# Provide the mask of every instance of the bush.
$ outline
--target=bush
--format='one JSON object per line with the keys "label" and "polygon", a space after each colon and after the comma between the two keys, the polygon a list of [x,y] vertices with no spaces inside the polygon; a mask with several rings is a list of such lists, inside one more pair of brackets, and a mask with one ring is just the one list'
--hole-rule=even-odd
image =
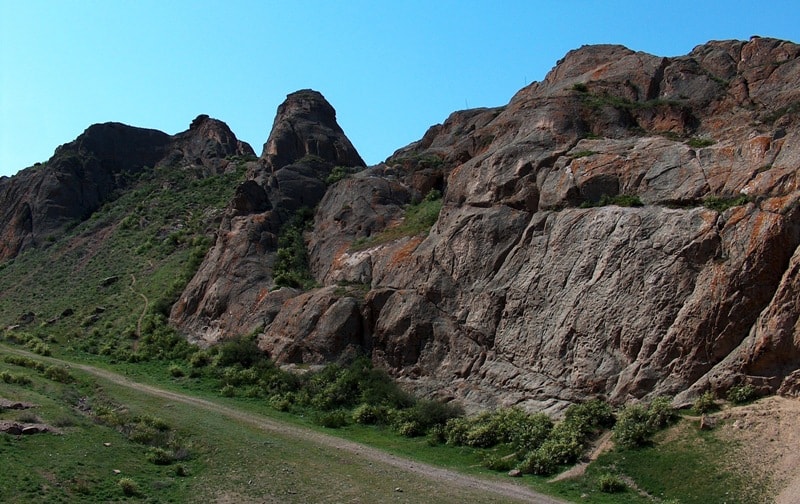
{"label": "bush", "polygon": [[734,386],[727,392],[727,400],[735,404],[742,404],[750,402],[756,399],[757,395],[755,388],[749,384]]}
{"label": "bush", "polygon": [[312,418],[315,424],[328,428],[340,428],[346,426],[348,423],[348,413],[344,410],[336,410],[334,411],[318,413]]}
{"label": "bush", "polygon": [[601,492],[608,493],[618,493],[625,490],[626,486],[619,476],[608,473],[604,473],[598,479],[598,485]]}
{"label": "bush", "polygon": [[648,424],[655,430],[663,429],[675,421],[678,417],[677,411],[672,405],[672,400],[668,397],[661,396],[655,399],[651,402],[648,408]]}
{"label": "bush", "polygon": [[521,463],[516,467],[522,472],[526,474],[547,475],[554,474],[558,466],[553,459],[546,453],[539,450],[536,450],[529,453]]}
{"label": "bush", "polygon": [[153,447],[148,452],[147,456],[147,460],[152,463],[158,465],[168,465],[173,462],[173,458],[171,453],[163,448]]}
{"label": "bush", "polygon": [[717,405],[715,401],[714,394],[710,391],[706,391],[694,401],[693,405],[693,409],[699,414],[704,414],[712,411],[717,409]]}
{"label": "bush", "polygon": [[184,371],[179,365],[174,364],[169,367],[169,372],[172,377],[179,378],[185,376],[185,372]]}
{"label": "bush", "polygon": [[526,418],[516,423],[515,429],[509,433],[509,440],[513,448],[517,451],[521,453],[527,452],[538,449],[547,438],[553,427],[553,421],[545,414],[540,413],[532,415],[526,415]]}
{"label": "bush", "polygon": [[367,404],[361,404],[354,409],[352,416],[353,421],[358,424],[367,425],[386,424],[388,421],[388,411],[386,407]]}
{"label": "bush", "polygon": [[69,372],[68,369],[62,366],[57,366],[53,365],[45,368],[43,375],[50,380],[55,381],[62,383],[69,383],[73,381],[73,378]]}
{"label": "bush", "polygon": [[133,479],[129,478],[121,478],[117,483],[120,488],[126,496],[136,496],[140,494],[140,491],[137,483]]}
{"label": "bush", "polygon": [[627,406],[620,414],[613,431],[613,436],[616,443],[625,448],[635,448],[645,445],[650,439],[655,432],[654,428],[650,425],[650,417],[647,410],[641,405],[635,404]]}
{"label": "bush", "polygon": [[508,456],[504,457],[492,454],[487,454],[482,461],[482,465],[486,468],[490,470],[504,472],[508,471],[514,468],[517,463],[516,459]]}
{"label": "bush", "polygon": [[747,194],[741,194],[734,197],[728,197],[708,196],[703,201],[703,206],[707,208],[721,213],[732,207],[737,206],[745,205],[752,200]]}
{"label": "bush", "polygon": [[698,137],[693,137],[686,142],[690,147],[695,148],[702,148],[707,147],[712,145],[716,142],[711,139],[702,138]]}
{"label": "bush", "polygon": [[199,368],[207,366],[211,361],[211,356],[205,351],[200,350],[190,355],[189,361],[190,365],[194,368]]}
{"label": "bush", "polygon": [[453,403],[444,403],[432,400],[422,399],[416,402],[412,407],[398,412],[398,415],[394,422],[395,429],[401,434],[410,437],[426,434],[427,430],[436,425],[446,425],[450,419],[463,416],[463,409],[460,405]]}

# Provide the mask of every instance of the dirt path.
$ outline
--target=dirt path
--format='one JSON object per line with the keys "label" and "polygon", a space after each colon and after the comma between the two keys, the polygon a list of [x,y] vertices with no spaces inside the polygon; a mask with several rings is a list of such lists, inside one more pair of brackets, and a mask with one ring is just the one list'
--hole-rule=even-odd
{"label": "dirt path", "polygon": [[[141,336],[141,328],[143,319],[147,312],[149,305],[149,300],[146,295],[142,293],[135,290],[134,287],[137,281],[135,275],[131,273],[131,283],[129,288],[134,294],[138,294],[144,301],[144,307],[137,321],[136,337],[137,341]],[[136,350],[135,346],[133,350]]]}
{"label": "dirt path", "polygon": [[434,480],[448,483],[468,489],[490,492],[503,497],[533,504],[564,504],[564,501],[539,493],[523,485],[512,482],[494,481],[471,476],[390,454],[374,448],[300,427],[281,423],[262,416],[215,403],[211,401],[133,381],[119,374],[92,366],[73,363],[52,358],[46,358],[18,349],[0,345],[3,350],[8,352],[67,365],[121,386],[154,396],[186,404],[235,419],[263,430],[286,436],[309,440],[321,445],[346,451],[365,459],[384,464]]}

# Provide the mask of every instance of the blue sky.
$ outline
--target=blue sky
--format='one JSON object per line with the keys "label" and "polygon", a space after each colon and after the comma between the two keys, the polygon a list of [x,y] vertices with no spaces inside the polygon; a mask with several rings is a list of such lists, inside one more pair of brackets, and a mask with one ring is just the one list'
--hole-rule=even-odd
{"label": "blue sky", "polygon": [[453,111],[469,107],[503,105],[522,86],[541,79],[567,51],[585,44],[616,43],[662,56],[678,56],[709,40],[746,39],[755,34],[800,42],[800,2],[688,1],[440,1],[294,1],[0,0],[0,175],[9,175],[38,161],[46,161],[58,145],[72,140],[91,124],[113,120],[173,134],[187,129],[192,119],[203,112],[226,122],[239,138],[250,143],[259,155],[270,130],[276,109],[289,92],[309,87],[322,92],[335,108],[340,125],[369,164],[384,160],[396,149],[420,138],[429,126],[443,121]]}

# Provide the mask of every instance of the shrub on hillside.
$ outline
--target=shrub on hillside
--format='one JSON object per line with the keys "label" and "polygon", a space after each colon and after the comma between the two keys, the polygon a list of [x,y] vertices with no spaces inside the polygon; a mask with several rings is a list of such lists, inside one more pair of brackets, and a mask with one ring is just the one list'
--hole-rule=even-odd
{"label": "shrub on hillside", "polygon": [[727,400],[735,404],[744,404],[756,399],[757,393],[754,387],[749,384],[733,386],[727,393]]}

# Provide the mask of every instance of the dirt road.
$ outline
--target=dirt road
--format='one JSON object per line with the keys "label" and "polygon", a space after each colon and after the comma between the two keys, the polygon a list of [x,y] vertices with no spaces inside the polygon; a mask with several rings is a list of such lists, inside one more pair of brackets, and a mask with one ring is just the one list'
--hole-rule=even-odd
{"label": "dirt road", "polygon": [[46,358],[15,348],[0,344],[0,348],[4,351],[69,366],[121,386],[133,389],[139,392],[181,403],[187,404],[249,424],[257,428],[282,435],[312,441],[321,445],[346,451],[364,459],[389,465],[421,476],[436,481],[446,482],[464,488],[489,492],[508,499],[535,504],[564,504],[564,501],[536,492],[527,487],[512,481],[494,481],[471,476],[390,454],[374,448],[300,427],[282,423],[259,415],[219,404],[211,401],[133,381],[119,374],[92,366],[74,363],[53,358]]}

